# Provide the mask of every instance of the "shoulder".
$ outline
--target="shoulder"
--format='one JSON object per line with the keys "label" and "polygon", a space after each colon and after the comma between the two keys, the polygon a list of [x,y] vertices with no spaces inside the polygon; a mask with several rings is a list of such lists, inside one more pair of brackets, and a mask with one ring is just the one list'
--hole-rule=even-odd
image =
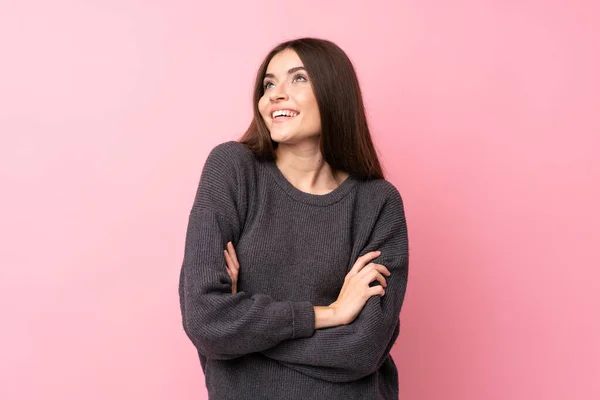
{"label": "shoulder", "polygon": [[244,145],[235,141],[228,141],[219,144],[212,148],[208,156],[207,160],[224,161],[239,163],[252,163],[254,158],[253,153]]}
{"label": "shoulder", "polygon": [[247,173],[249,170],[253,169],[256,159],[253,153],[244,145],[235,141],[229,141],[218,144],[211,149],[206,160],[204,170],[213,171],[223,174],[227,174],[227,173],[235,175]]}
{"label": "shoulder", "polygon": [[372,234],[377,237],[390,238],[395,238],[400,241],[397,250],[407,254],[408,252],[408,236],[407,221],[404,206],[403,199],[397,187],[390,182],[384,179],[378,179],[365,182],[362,188],[365,194],[362,201],[365,202],[359,206],[368,216],[367,220],[372,222]]}
{"label": "shoulder", "polygon": [[229,141],[217,145],[210,150],[203,167],[193,209],[207,209],[229,217],[244,212],[245,200],[248,190],[255,184],[252,172],[254,155],[239,142]]}
{"label": "shoulder", "polygon": [[361,181],[358,188],[358,196],[360,201],[367,202],[372,205],[382,207],[386,205],[394,207],[403,208],[403,200],[399,190],[396,186],[386,179],[372,179],[370,180]]}
{"label": "shoulder", "polygon": [[229,141],[218,144],[211,151],[211,153],[224,154],[239,154],[237,155],[251,154],[250,150],[246,148],[246,146],[236,141]]}

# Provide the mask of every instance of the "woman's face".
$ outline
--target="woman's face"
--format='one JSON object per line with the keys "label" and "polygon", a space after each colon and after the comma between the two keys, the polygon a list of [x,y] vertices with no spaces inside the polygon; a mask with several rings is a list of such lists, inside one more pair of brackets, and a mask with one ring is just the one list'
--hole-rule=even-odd
{"label": "woman's face", "polygon": [[258,104],[259,111],[270,132],[272,140],[279,143],[297,143],[304,139],[318,137],[321,133],[321,123],[319,110],[310,79],[297,53],[290,49],[286,49],[274,56],[268,65],[263,82],[264,93]]}

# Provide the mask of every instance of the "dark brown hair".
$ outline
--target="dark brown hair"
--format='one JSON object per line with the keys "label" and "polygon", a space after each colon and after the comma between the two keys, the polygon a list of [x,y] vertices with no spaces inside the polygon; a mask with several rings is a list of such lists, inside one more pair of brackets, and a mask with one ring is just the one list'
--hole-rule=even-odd
{"label": "dark brown hair", "polygon": [[271,138],[267,127],[258,109],[258,103],[264,92],[263,80],[269,63],[274,56],[283,50],[290,49],[295,51],[303,63],[310,77],[321,117],[321,133],[320,148],[325,160],[333,170],[342,170],[360,179],[383,179],[384,175],[372,141],[365,113],[363,101],[356,73],[351,61],[341,48],[331,41],[314,38],[300,38],[279,44],[269,52],[257,72],[253,96],[253,107],[254,117],[247,130],[238,141],[250,149],[258,158],[271,160],[275,159],[274,150],[277,145]]}

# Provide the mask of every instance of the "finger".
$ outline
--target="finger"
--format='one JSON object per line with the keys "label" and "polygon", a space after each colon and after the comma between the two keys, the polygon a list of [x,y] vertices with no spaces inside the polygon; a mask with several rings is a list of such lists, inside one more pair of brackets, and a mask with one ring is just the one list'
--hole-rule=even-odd
{"label": "finger", "polygon": [[367,263],[373,259],[377,258],[381,253],[380,251],[372,251],[358,258],[352,268],[349,272],[349,274],[355,274],[359,272]]}
{"label": "finger", "polygon": [[359,271],[359,275],[364,275],[370,273],[370,271],[378,269],[376,268],[382,264],[379,264],[371,262],[372,263],[369,263]]}
{"label": "finger", "polygon": [[227,250],[224,250],[224,257],[226,261],[226,264],[228,268],[230,267],[231,259]]}
{"label": "finger", "polygon": [[239,264],[235,250],[233,245],[232,242],[228,242],[228,243],[227,247],[231,257],[237,268],[239,268]]}
{"label": "finger", "polygon": [[232,281],[233,282],[235,281],[235,277],[234,277],[232,272],[230,268],[226,267],[226,272],[227,270],[228,275]]}
{"label": "finger", "polygon": [[372,271],[375,270],[382,274],[386,276],[390,276],[390,272],[389,271],[384,265],[375,263],[369,263],[360,271],[358,275],[364,275],[368,274]]}
{"label": "finger", "polygon": [[227,263],[229,268],[236,271],[239,269],[239,265],[237,264],[236,263],[231,254],[229,251],[225,250],[224,252]]}
{"label": "finger", "polygon": [[369,296],[370,297],[375,295],[379,296],[383,296],[385,293],[385,289],[381,286],[374,286],[370,288],[369,289],[367,293]]}
{"label": "finger", "polygon": [[377,280],[382,287],[387,287],[387,283],[384,276],[379,273],[378,271],[374,270],[369,274],[368,273],[367,282],[369,284],[374,281]]}
{"label": "finger", "polygon": [[382,274],[389,277],[391,274],[389,270],[383,265],[380,264],[376,264],[375,267],[377,270],[378,271]]}
{"label": "finger", "polygon": [[[358,276],[362,282],[369,284],[374,281],[377,280],[382,286],[386,286],[385,279],[381,273],[375,268],[370,264],[366,268],[362,270]],[[383,281],[385,283],[382,283],[382,279]]]}
{"label": "finger", "polygon": [[224,250],[224,254],[226,262],[226,266],[228,270],[235,272],[237,272],[237,269],[230,255],[227,251],[228,250]]}

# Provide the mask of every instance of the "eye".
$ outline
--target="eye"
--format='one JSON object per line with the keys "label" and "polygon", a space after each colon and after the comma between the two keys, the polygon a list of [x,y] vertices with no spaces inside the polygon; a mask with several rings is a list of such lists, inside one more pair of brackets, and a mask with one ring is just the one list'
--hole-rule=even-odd
{"label": "eye", "polygon": [[306,82],[308,81],[305,75],[301,74],[298,74],[294,76],[293,81],[297,81]]}
{"label": "eye", "polygon": [[273,82],[269,81],[267,81],[263,83],[263,89],[265,90],[270,88],[271,86],[269,85],[273,85]]}

